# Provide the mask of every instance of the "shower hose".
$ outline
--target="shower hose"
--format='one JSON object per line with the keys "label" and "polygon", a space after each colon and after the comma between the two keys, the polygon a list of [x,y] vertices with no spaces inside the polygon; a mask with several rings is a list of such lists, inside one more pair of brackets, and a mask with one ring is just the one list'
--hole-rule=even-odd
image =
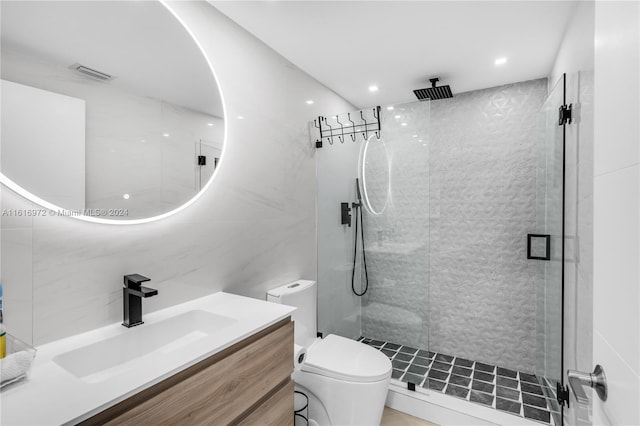
{"label": "shower hose", "polygon": [[[367,270],[365,250],[364,235],[364,227],[362,209],[362,200],[358,203],[354,203],[353,206],[357,210],[355,220],[355,227],[354,250],[352,273],[351,285],[352,291],[356,296],[362,296],[367,293],[368,287],[368,275]],[[362,254],[364,269],[365,281],[365,285],[364,290],[360,293],[356,290],[354,281],[355,275],[356,263],[358,240],[358,217],[361,225],[360,230],[362,245]]]}

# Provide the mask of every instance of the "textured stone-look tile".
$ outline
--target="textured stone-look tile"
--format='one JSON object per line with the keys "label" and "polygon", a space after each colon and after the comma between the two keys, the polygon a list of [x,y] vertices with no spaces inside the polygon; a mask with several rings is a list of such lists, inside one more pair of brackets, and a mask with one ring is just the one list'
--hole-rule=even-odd
{"label": "textured stone-look tile", "polygon": [[472,389],[480,391],[487,393],[492,393],[494,389],[494,385],[485,382],[474,380],[473,379],[472,385]]}
{"label": "textured stone-look tile", "polygon": [[418,349],[406,346],[402,346],[399,350],[400,352],[407,353],[411,355],[415,355]]}
{"label": "textured stone-look tile", "polygon": [[519,373],[520,377],[520,380],[526,382],[537,384],[539,384],[537,377],[534,375],[521,372]]}
{"label": "textured stone-look tile", "polygon": [[396,360],[407,362],[411,361],[414,357],[411,355],[410,355],[403,353],[397,353],[397,355],[393,358]]}
{"label": "textured stone-look tile", "polygon": [[514,389],[507,388],[499,386],[497,386],[496,389],[496,395],[500,397],[510,399],[516,401],[520,400],[520,392]]}
{"label": "textured stone-look tile", "polygon": [[446,363],[450,363],[453,361],[454,357],[452,356],[439,353],[436,356],[436,361],[444,362]]}
{"label": "textured stone-look tile", "polygon": [[449,383],[445,392],[448,395],[454,396],[459,398],[466,399],[467,396],[469,392],[469,389],[454,385],[454,384]]}
{"label": "textured stone-look tile", "polygon": [[456,366],[454,365],[451,372],[454,374],[463,376],[467,377],[471,376],[473,371],[472,369]]}
{"label": "textured stone-look tile", "polygon": [[428,374],[428,377],[443,381],[446,381],[449,375],[449,373],[431,369]]}
{"label": "textured stone-look tile", "polygon": [[436,354],[430,351],[423,350],[419,350],[417,354],[417,355],[421,357],[426,358],[432,359],[434,356]]}
{"label": "textured stone-look tile", "polygon": [[392,371],[392,376],[390,376],[394,379],[400,379],[400,378],[404,373],[404,371],[403,370],[399,370],[394,368]]}
{"label": "textured stone-look tile", "polygon": [[430,389],[438,391],[443,391],[446,385],[446,382],[438,380],[431,378],[427,378],[423,384],[422,386],[427,388]]}
{"label": "textured stone-look tile", "polygon": [[382,348],[381,351],[383,353],[389,358],[393,358],[394,355],[396,355],[396,352],[391,350],[389,350]]}
{"label": "textured stone-look tile", "polygon": [[420,375],[409,373],[404,373],[406,374],[402,377],[401,381],[411,383],[418,385],[419,385],[424,381],[425,377]]}
{"label": "textured stone-look tile", "polygon": [[470,368],[473,366],[474,363],[475,362],[467,359],[456,357],[454,363],[455,365],[463,367]]}
{"label": "textured stone-look tile", "polygon": [[516,379],[518,374],[516,371],[504,368],[498,367],[497,370],[497,375],[513,379]]}
{"label": "textured stone-look tile", "polygon": [[471,382],[471,378],[451,374],[449,379],[449,383],[465,387],[468,387]]}
{"label": "textured stone-look tile", "polygon": [[486,393],[477,391],[475,390],[471,390],[469,398],[470,402],[474,402],[488,406],[492,406],[495,397],[491,394]]}
{"label": "textured stone-look tile", "polygon": [[496,409],[513,413],[519,415],[521,411],[521,403],[513,401],[504,399],[496,396]]}
{"label": "textured stone-look tile", "polygon": [[547,400],[544,398],[536,396],[531,394],[523,393],[522,396],[522,400],[523,404],[534,406],[536,407],[547,408]]}
{"label": "textured stone-look tile", "polygon": [[521,390],[524,394],[524,392],[537,395],[543,395],[543,392],[541,387],[537,385],[529,384],[530,383],[521,382],[520,384]]}
{"label": "textured stone-look tile", "polygon": [[493,383],[495,376],[491,374],[485,373],[478,371],[474,371],[473,375],[473,379],[475,380],[479,380],[490,383]]}
{"label": "textured stone-look tile", "polygon": [[406,371],[419,375],[424,375],[427,373],[428,369],[428,368],[416,365],[410,365],[409,369]]}
{"label": "textured stone-look tile", "polygon": [[393,359],[392,362],[393,368],[399,369],[402,370],[406,370],[409,365],[409,363],[402,361],[397,360]]}
{"label": "textured stone-look tile", "polygon": [[526,418],[548,423],[550,422],[550,412],[546,410],[542,410],[537,408],[531,407],[525,405],[523,409],[524,409],[524,417]]}
{"label": "textured stone-look tile", "polygon": [[475,370],[476,370],[492,374],[494,373],[495,366],[478,362],[476,362],[475,365]]}
{"label": "textured stone-look tile", "polygon": [[517,389],[518,387],[518,381],[513,379],[506,378],[501,376],[498,376],[496,380],[496,384],[499,386],[510,387],[508,388]]}
{"label": "textured stone-look tile", "polygon": [[418,356],[414,358],[412,362],[414,364],[423,366],[427,367],[431,364],[432,360],[428,358],[425,358],[419,357]]}
{"label": "textured stone-look tile", "polygon": [[536,299],[536,267],[527,261],[522,237],[536,221],[536,205],[537,141],[545,136],[536,125],[538,111],[547,95],[547,80],[542,79],[460,94],[453,98],[432,103],[431,114],[429,217],[430,272],[429,279],[431,307],[429,348],[468,359],[476,359],[517,371],[534,371],[536,363]]}
{"label": "textured stone-look tile", "polygon": [[444,363],[442,362],[434,361],[431,366],[431,368],[436,369],[442,371],[449,372],[449,369],[450,371],[452,367],[451,364]]}

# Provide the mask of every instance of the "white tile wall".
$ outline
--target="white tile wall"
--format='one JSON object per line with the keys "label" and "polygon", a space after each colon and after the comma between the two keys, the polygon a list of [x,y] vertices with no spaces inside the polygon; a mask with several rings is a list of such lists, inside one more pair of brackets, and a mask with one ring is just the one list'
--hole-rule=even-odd
{"label": "white tile wall", "polygon": [[594,327],[593,362],[603,366],[610,386],[610,396],[606,402],[593,398],[594,424],[640,424],[640,293],[640,166],[639,144],[640,136],[640,106],[638,102],[640,94],[640,6],[637,2],[595,2],[595,69],[594,220]]}
{"label": "white tile wall", "polygon": [[[170,6],[187,25],[202,45],[219,78],[228,112],[228,147],[214,182],[198,201],[178,214],[158,222],[132,226],[99,225],[61,217],[39,219],[32,222],[2,220],[3,231],[21,226],[31,229],[33,261],[29,262],[33,271],[33,342],[39,344],[96,327],[121,321],[121,298],[122,274],[139,273],[153,278],[149,285],[160,290],[159,295],[144,301],[143,311],[147,312],[221,290],[263,299],[268,289],[299,278],[315,278],[315,203],[314,148],[310,145],[306,123],[315,116],[333,111],[347,111],[353,107],[274,52],[205,2],[168,2]],[[2,275],[28,279],[17,264],[9,262],[7,248],[2,248]],[[2,280],[8,294],[18,282],[11,280]],[[3,190],[3,208],[7,199],[15,198]],[[316,101],[312,107],[304,103],[308,98]],[[236,120],[242,114],[246,120]]]}

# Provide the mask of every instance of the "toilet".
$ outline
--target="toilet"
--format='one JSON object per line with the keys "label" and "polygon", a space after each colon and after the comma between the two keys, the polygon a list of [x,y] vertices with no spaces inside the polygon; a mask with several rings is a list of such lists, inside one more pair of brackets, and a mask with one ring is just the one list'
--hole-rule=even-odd
{"label": "toilet", "polygon": [[[307,351],[304,361],[296,367],[293,377],[297,390],[305,394],[309,400],[308,410],[309,424],[330,425],[379,425],[381,420],[392,370],[392,363],[383,353],[362,343],[336,335],[328,335],[323,338],[318,338],[316,321],[317,305],[317,287],[315,281],[300,280],[275,288],[267,292],[267,301],[288,305],[298,308],[292,315],[295,325],[295,344],[305,347]],[[300,424],[296,418],[296,424]]]}

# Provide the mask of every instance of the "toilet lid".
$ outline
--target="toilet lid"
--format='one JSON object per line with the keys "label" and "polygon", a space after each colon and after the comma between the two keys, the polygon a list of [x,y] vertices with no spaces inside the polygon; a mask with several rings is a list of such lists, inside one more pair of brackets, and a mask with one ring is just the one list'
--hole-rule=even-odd
{"label": "toilet lid", "polygon": [[374,382],[390,377],[392,365],[389,359],[381,352],[360,342],[334,335],[328,335],[323,339],[319,339],[308,349],[306,360],[300,368],[304,371],[315,373],[334,378],[356,382]]}

